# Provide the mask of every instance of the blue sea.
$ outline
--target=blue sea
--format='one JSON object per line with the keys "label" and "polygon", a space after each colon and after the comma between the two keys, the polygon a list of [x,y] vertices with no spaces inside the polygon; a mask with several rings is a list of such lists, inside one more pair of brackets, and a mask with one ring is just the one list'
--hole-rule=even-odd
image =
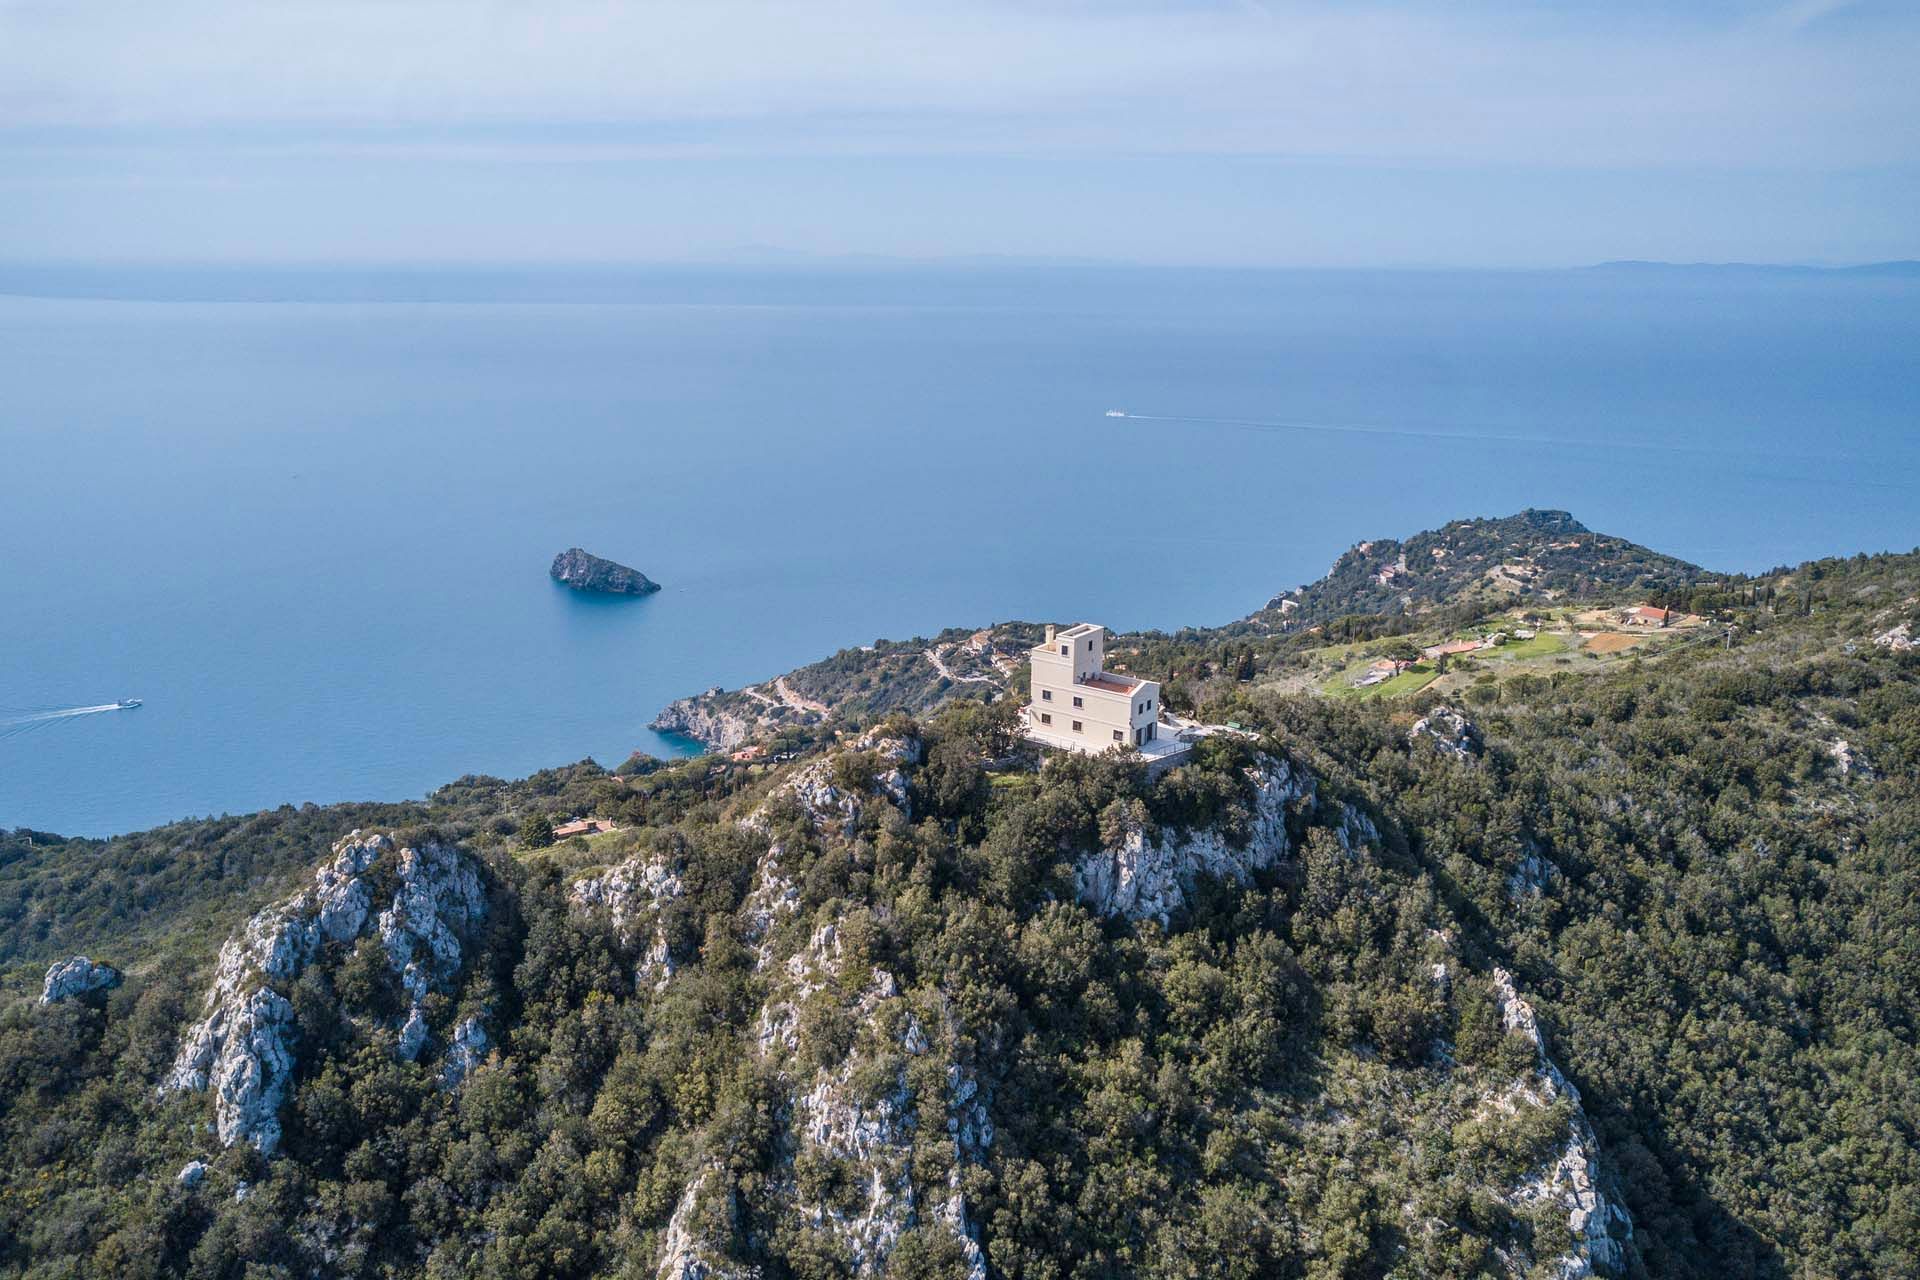
{"label": "blue sea", "polygon": [[[0,708],[8,715],[142,697],[139,710],[80,716],[0,739],[0,824],[93,835],[290,802],[412,798],[469,771],[513,777],[560,762],[687,750],[644,726],[674,696],[754,681],[850,645],[1005,619],[1094,619],[1122,629],[1222,623],[1319,574],[1352,542],[1530,506],[1566,508],[1591,526],[1719,569],[1756,570],[1824,554],[1911,548],[1920,540],[1920,280],[1911,275],[1633,269],[1550,272],[1212,272],[982,264],[936,268],[875,266],[603,272],[0,271],[0,615]],[[548,580],[550,558],[572,544],[641,569],[665,588],[642,600],[586,599]]]}

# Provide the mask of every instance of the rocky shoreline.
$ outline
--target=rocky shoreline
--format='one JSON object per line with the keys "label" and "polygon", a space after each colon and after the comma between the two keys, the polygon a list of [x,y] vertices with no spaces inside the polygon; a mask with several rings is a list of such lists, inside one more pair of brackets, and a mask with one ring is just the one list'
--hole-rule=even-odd
{"label": "rocky shoreline", "polygon": [[756,737],[781,727],[781,720],[721,701],[749,701],[736,695],[732,699],[717,687],[698,695],[677,699],[664,708],[648,726],[655,731],[675,733],[694,739],[712,752],[729,752],[740,748]]}

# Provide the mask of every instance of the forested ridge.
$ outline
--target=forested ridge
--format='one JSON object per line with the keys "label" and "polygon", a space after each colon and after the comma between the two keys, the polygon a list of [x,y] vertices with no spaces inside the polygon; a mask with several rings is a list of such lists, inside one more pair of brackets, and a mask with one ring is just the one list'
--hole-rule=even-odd
{"label": "forested ridge", "polygon": [[[1567,1261],[1648,1276],[1882,1276],[1920,1273],[1920,1089],[1912,994],[1920,977],[1920,659],[1904,643],[1920,616],[1920,554],[1828,560],[1751,579],[1688,580],[1686,602],[1716,626],[1642,660],[1478,680],[1449,698],[1475,729],[1470,749],[1442,750],[1421,730],[1433,698],[1361,702],[1287,691],[1282,678],[1310,638],[1231,631],[1142,638],[1127,661],[1200,719],[1239,724],[1157,783],[1126,758],[1036,760],[1014,739],[1010,699],[785,732],[766,764],[715,757],[608,772],[589,762],[518,781],[464,778],[414,805],[292,808],[91,842],[18,831],[0,839],[0,1079],[0,1270],[17,1275],[969,1276],[1442,1276],[1555,1274]],[[207,1131],[220,1091],[160,1090],[202,1010],[222,938],[306,885],[352,830],[393,832],[393,849],[457,849],[486,907],[458,929],[457,963],[414,990],[371,920],[317,939],[291,977],[257,979],[291,1010],[282,1140],[271,1155]],[[1563,1206],[1534,1194],[1580,1111],[1591,1123],[1602,1187],[1633,1219],[1616,1261],[1582,1251]],[[1087,870],[1145,849],[1244,857],[1243,874],[1194,877],[1164,917],[1111,910]],[[35,1002],[45,966],[78,951],[126,972],[117,988],[49,1005]],[[1496,973],[1529,1000],[1577,1100],[1552,1090]],[[402,899],[403,867],[386,851],[361,872],[374,910]],[[485,1059],[450,1072],[457,1027],[485,1027]],[[549,844],[553,824],[585,813],[621,829]],[[417,1058],[399,1051],[412,1008],[430,1031]]]}

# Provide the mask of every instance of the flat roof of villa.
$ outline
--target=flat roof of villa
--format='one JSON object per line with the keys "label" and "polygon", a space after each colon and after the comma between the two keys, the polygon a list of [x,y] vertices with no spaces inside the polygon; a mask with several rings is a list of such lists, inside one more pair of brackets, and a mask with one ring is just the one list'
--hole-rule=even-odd
{"label": "flat roof of villa", "polygon": [[1129,693],[1138,688],[1141,682],[1132,678],[1113,675],[1105,671],[1076,682],[1077,686],[1088,687],[1121,694]]}

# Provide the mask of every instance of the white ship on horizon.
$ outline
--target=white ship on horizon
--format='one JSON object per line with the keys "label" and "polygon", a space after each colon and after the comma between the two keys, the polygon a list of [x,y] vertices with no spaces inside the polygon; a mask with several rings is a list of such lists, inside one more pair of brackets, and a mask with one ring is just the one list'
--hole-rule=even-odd
{"label": "white ship on horizon", "polygon": [[1124,418],[1129,415],[1123,410],[1117,409],[1110,409],[1106,411],[1105,416],[1109,418]]}

